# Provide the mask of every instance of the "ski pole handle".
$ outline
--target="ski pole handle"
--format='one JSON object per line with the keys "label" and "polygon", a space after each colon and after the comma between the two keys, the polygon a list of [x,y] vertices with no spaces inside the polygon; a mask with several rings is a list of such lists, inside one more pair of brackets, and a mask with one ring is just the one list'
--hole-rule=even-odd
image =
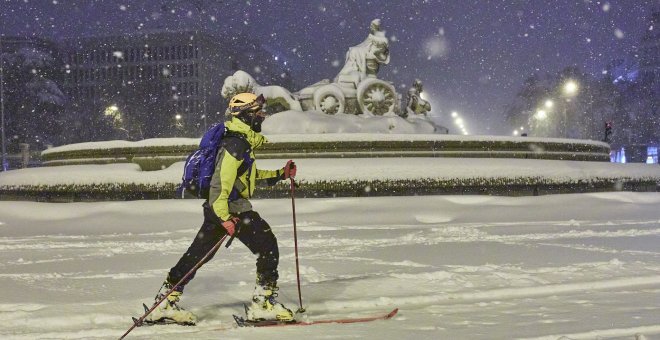
{"label": "ski pole handle", "polygon": [[228,243],[224,246],[227,248],[229,248],[233,241],[240,231],[240,225],[238,224],[236,224],[236,228],[237,228],[233,234],[231,236],[227,242]]}

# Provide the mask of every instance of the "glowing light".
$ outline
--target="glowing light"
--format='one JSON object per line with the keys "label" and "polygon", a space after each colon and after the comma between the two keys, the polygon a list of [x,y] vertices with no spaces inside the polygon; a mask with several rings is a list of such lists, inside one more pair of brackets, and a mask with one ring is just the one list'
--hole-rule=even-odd
{"label": "glowing light", "polygon": [[455,111],[451,113],[451,117],[454,118],[458,117],[458,113]]}
{"label": "glowing light", "polygon": [[175,117],[176,120],[179,120],[183,117],[179,114],[176,114]]}
{"label": "glowing light", "polygon": [[519,132],[517,129],[513,131],[513,135],[516,136],[520,135],[519,134]]}
{"label": "glowing light", "polygon": [[538,110],[535,116],[537,119],[541,120],[545,120],[547,117],[547,112],[544,110]]}
{"label": "glowing light", "polygon": [[122,121],[122,115],[119,109],[116,105],[110,105],[104,110],[104,114],[106,117],[110,117],[112,119],[117,123],[121,123]]}
{"label": "glowing light", "polygon": [[544,106],[549,109],[553,107],[554,106],[554,102],[551,100],[549,99],[545,101]]}
{"label": "glowing light", "polygon": [[577,93],[578,89],[578,85],[575,81],[571,80],[569,80],[564,84],[563,91],[566,95],[573,95]]}

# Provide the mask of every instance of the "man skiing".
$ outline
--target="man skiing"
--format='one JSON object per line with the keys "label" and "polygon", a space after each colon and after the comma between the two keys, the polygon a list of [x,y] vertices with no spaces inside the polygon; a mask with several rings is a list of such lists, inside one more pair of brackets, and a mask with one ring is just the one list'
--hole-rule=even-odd
{"label": "man skiing", "polygon": [[[178,305],[185,285],[194,277],[194,273],[179,285],[175,286],[218,242],[226,234],[239,240],[258,256],[256,263],[257,278],[251,305],[247,309],[247,320],[268,320],[289,321],[293,320],[293,312],[275,299],[277,295],[277,288],[279,254],[277,240],[268,224],[257,212],[253,211],[249,200],[252,196],[257,180],[264,180],[270,185],[274,185],[277,181],[295,176],[297,168],[291,160],[280,170],[265,170],[257,169],[253,150],[266,143],[266,139],[261,133],[261,125],[266,117],[264,110],[264,98],[250,93],[240,93],[231,98],[227,112],[231,116],[231,120],[225,122],[226,131],[216,159],[216,166],[212,176],[208,199],[203,203],[204,221],[198,233],[190,246],[175,266],[171,268],[155,299],[159,302],[170,289],[175,289],[145,320],[149,323],[174,323],[194,325],[196,321],[196,316]],[[211,254],[206,261],[210,260],[215,254]]]}

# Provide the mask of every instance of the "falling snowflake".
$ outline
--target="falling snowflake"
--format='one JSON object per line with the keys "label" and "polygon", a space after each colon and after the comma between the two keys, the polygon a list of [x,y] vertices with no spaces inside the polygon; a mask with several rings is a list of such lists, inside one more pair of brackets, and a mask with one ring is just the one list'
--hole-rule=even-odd
{"label": "falling snowflake", "polygon": [[602,5],[602,9],[604,12],[608,12],[610,10],[611,6],[609,2],[607,2]]}
{"label": "falling snowflake", "polygon": [[433,58],[440,58],[446,56],[449,50],[449,44],[447,40],[444,36],[436,36],[427,40],[424,44],[424,49],[427,55],[427,60],[431,60]]}
{"label": "falling snowflake", "polygon": [[618,28],[614,30],[614,35],[619,39],[625,38],[624,37],[624,32],[620,29]]}
{"label": "falling snowflake", "polygon": [[127,6],[123,5],[121,5],[119,6],[120,10],[125,11],[127,10]]}

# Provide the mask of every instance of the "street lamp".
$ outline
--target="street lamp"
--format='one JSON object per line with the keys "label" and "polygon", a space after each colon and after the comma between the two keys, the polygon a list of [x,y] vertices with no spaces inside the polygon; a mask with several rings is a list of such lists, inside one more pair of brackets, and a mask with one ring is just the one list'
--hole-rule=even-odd
{"label": "street lamp", "polygon": [[465,128],[464,120],[460,117],[456,111],[452,111],[451,113],[451,117],[454,118],[454,123],[461,131],[463,135],[467,135],[468,134],[466,129]]}
{"label": "street lamp", "polygon": [[[577,94],[579,86],[577,82],[570,79],[565,82],[563,86],[562,91],[565,97],[573,97]],[[563,137],[566,138],[568,137],[567,130],[567,106],[565,102],[562,109],[563,115]],[[566,98],[566,102],[570,101],[570,99]]]}
{"label": "street lamp", "polygon": [[564,94],[568,96],[572,96],[576,94],[578,90],[578,84],[573,80],[568,80],[564,85],[563,90]]}
{"label": "street lamp", "polygon": [[536,113],[535,117],[540,120],[545,120],[547,117],[547,112],[544,110],[538,110]]}
{"label": "street lamp", "polygon": [[174,117],[175,119],[175,124],[174,124],[177,129],[182,129],[183,127],[182,119],[182,115],[177,113]]}
{"label": "street lamp", "polygon": [[552,108],[554,106],[554,102],[551,100],[549,99],[545,101],[544,106],[548,109]]}

